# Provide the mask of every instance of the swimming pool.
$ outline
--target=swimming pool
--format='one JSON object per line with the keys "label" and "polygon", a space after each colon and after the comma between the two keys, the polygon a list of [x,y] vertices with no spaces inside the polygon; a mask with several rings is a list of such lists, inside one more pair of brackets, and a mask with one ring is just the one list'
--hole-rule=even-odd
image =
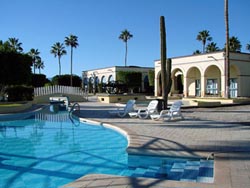
{"label": "swimming pool", "polygon": [[[166,160],[165,158],[153,157],[144,157],[133,155],[127,155],[126,148],[128,143],[126,138],[121,134],[113,130],[100,125],[96,125],[87,123],[81,123],[69,120],[68,112],[53,113],[48,111],[45,113],[37,113],[31,117],[23,120],[1,121],[0,126],[0,187],[7,188],[25,187],[48,188],[59,187],[72,181],[84,175],[94,173],[139,177],[145,177],[171,179],[181,181],[193,181],[208,182],[213,181],[213,161],[205,162],[199,160],[197,163],[192,163],[185,160]],[[185,170],[192,170],[194,177],[185,179],[184,174]],[[201,176],[204,179],[199,179],[200,169],[203,168]]]}

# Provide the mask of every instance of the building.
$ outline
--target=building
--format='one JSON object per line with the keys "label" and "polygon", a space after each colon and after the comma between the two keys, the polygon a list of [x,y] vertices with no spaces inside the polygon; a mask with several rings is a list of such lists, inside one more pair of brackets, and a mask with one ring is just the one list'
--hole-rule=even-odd
{"label": "building", "polygon": [[120,71],[137,72],[141,72],[142,74],[141,87],[138,89],[142,92],[145,92],[149,84],[148,77],[149,71],[152,70],[153,72],[154,68],[147,67],[129,66],[112,66],[114,67],[109,67],[98,69],[84,71],[82,72],[83,84],[85,88],[89,86],[91,84],[95,91],[96,88],[94,88],[100,84],[104,84],[111,81],[116,81],[117,79],[117,73]]}
{"label": "building", "polygon": [[[179,57],[172,58],[172,68],[171,72],[172,82],[171,95],[178,94],[182,95],[185,97],[226,97],[226,80],[225,55],[224,51],[194,55]],[[246,53],[236,53],[230,52],[230,84],[229,93],[231,98],[242,97],[250,97],[250,54]],[[160,77],[161,73],[161,65],[160,60],[155,60],[155,96],[161,96],[161,81]]]}

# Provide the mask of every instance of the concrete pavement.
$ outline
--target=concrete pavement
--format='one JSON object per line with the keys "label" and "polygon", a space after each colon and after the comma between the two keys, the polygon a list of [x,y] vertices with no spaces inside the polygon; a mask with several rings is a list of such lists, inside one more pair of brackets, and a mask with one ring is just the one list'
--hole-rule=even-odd
{"label": "concrete pavement", "polygon": [[136,119],[127,117],[123,118],[114,117],[109,115],[108,111],[115,108],[115,104],[106,104],[93,101],[81,103],[80,117],[106,124],[112,125],[126,131],[129,139],[129,145],[127,149],[128,153],[134,153],[162,155],[198,157],[202,157],[206,158],[212,154],[214,155],[215,163],[215,180],[213,184],[203,183],[182,182],[145,178],[136,178],[94,174],[85,176],[66,186],[67,187],[198,187],[239,188],[250,187],[250,105],[210,108],[182,108],[182,110],[185,120],[177,120],[168,122],[156,121],[149,119]]}

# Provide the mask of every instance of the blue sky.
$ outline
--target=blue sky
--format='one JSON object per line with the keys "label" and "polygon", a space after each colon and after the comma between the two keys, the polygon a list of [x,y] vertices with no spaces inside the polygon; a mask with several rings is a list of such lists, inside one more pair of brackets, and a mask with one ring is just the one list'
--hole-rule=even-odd
{"label": "blue sky", "polygon": [[[58,60],[50,52],[51,46],[57,42],[63,42],[66,36],[73,34],[78,36],[79,47],[74,49],[73,64],[73,73],[80,76],[82,71],[92,69],[114,66],[124,66],[125,44],[118,38],[122,30],[127,29],[134,37],[128,41],[128,60],[127,65],[132,65],[148,67],[154,67],[154,60],[159,59],[160,55],[160,37],[159,24],[160,16],[164,16],[165,20],[167,37],[167,57],[173,57],[190,55],[196,50],[202,50],[202,44],[195,39],[199,31],[208,30],[214,41],[221,49],[224,45],[225,41],[224,10],[224,0],[0,0],[1,5],[0,36],[0,40],[7,41],[11,36],[19,39],[25,52],[27,52],[32,48],[38,49],[41,53],[40,55],[46,67],[41,72],[51,78],[58,74]],[[242,47],[242,52],[247,52],[245,48],[247,43],[250,43],[250,25],[248,24],[250,0],[229,0],[229,18],[230,36],[236,36],[241,41]],[[69,53],[61,58],[62,74],[70,74],[70,49],[66,48]]]}

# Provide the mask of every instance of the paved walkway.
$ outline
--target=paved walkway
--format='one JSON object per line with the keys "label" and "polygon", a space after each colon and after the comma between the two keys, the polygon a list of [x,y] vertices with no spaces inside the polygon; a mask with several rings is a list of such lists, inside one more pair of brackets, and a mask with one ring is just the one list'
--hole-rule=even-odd
{"label": "paved walkway", "polygon": [[85,176],[66,186],[71,187],[137,187],[195,187],[242,188],[250,186],[250,105],[213,108],[183,108],[183,114],[186,120],[179,120],[167,122],[155,121],[149,119],[143,120],[140,119],[111,117],[107,111],[115,108],[114,104],[105,104],[92,101],[89,102],[81,103],[81,109],[80,116],[87,119],[113,125],[126,131],[130,141],[127,149],[128,153],[137,153],[161,155],[203,157],[207,157],[213,153],[215,160],[215,180],[213,184],[185,182],[181,182],[146,178],[136,178],[105,175],[94,174]]}

